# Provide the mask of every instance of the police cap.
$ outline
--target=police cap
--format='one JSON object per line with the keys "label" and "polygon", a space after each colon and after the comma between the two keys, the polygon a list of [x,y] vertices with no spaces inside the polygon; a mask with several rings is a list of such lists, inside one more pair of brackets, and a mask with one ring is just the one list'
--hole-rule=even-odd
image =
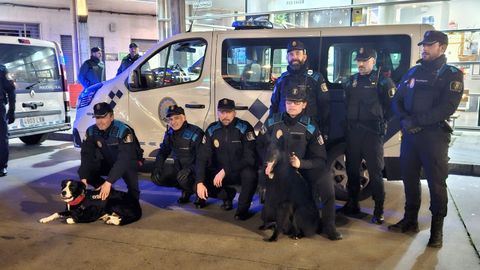
{"label": "police cap", "polygon": [[175,115],[181,115],[179,114],[185,115],[184,109],[181,107],[177,105],[170,105],[167,110],[166,117],[169,117]]}
{"label": "police cap", "polygon": [[235,110],[235,102],[232,100],[226,98],[222,98],[224,99],[219,100],[217,108],[220,111],[231,111]]}
{"label": "police cap", "polygon": [[97,47],[93,47],[92,49],[91,47],[91,53],[101,52],[102,51],[101,48]]}
{"label": "police cap", "polygon": [[306,89],[302,87],[303,88],[299,88],[295,87],[287,90],[286,99],[286,100],[293,101],[306,101],[307,96],[306,91]]}
{"label": "police cap", "polygon": [[129,48],[138,48],[137,44],[132,42],[132,43],[129,44]]}
{"label": "police cap", "polygon": [[358,61],[366,61],[371,58],[377,59],[377,54],[375,50],[372,48],[366,47],[362,47],[357,50],[357,54],[355,60]]}
{"label": "police cap", "polygon": [[288,52],[295,50],[305,50],[305,47],[303,43],[302,42],[297,40],[294,40],[288,43],[287,52]]}
{"label": "police cap", "polygon": [[94,105],[94,115],[93,117],[97,118],[101,118],[105,117],[108,113],[113,113],[113,110],[109,104],[105,102],[101,102]]}
{"label": "police cap", "polygon": [[418,46],[426,44],[429,45],[439,42],[440,44],[444,44],[448,45],[448,37],[445,33],[438,31],[431,30],[426,32],[425,31],[423,40],[417,44]]}

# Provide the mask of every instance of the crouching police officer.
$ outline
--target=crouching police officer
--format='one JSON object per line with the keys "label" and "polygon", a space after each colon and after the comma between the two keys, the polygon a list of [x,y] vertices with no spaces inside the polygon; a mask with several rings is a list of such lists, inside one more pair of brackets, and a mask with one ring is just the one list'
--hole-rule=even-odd
{"label": "crouching police officer", "polygon": [[[94,116],[96,120],[96,124],[89,127],[86,132],[86,138],[83,142],[81,148],[81,164],[78,171],[81,181],[89,184],[96,188],[100,188],[100,195],[103,201],[108,197],[112,186],[118,179],[123,178],[127,186],[129,194],[134,198],[139,199],[140,191],[138,181],[138,157],[136,141],[133,131],[125,124],[120,121],[114,119],[113,111],[109,104],[103,102],[94,105]],[[108,176],[105,180],[100,176]]]}
{"label": "crouching police officer", "polygon": [[346,150],[346,164],[348,179],[349,200],[341,210],[346,214],[355,216],[360,213],[359,201],[360,185],[360,170],[362,159],[366,161],[375,208],[373,214],[372,223],[380,224],[384,223],[384,202],[385,196],[383,178],[384,159],[383,150],[383,139],[386,129],[386,116],[390,108],[390,98],[395,94],[395,86],[392,80],[381,75],[379,70],[374,70],[377,55],[374,49],[361,47],[357,52],[356,60],[359,71],[348,79],[345,88],[345,99],[347,115]]}
{"label": "crouching police officer", "polygon": [[258,183],[257,176],[257,163],[255,143],[256,137],[252,126],[247,122],[236,117],[235,102],[225,98],[218,101],[217,114],[219,120],[209,125],[206,131],[204,139],[202,142],[201,152],[197,160],[196,173],[196,191],[198,196],[197,207],[205,207],[205,200],[209,197],[216,197],[223,200],[222,210],[232,210],[232,201],[236,194],[236,189],[230,186],[241,184],[241,191],[238,201],[238,208],[234,217],[238,220],[244,220],[250,217],[249,209]]}
{"label": "crouching police officer", "polygon": [[[8,145],[9,141],[8,136],[8,124],[12,124],[15,120],[15,105],[16,99],[15,90],[15,86],[12,80],[9,78],[7,69],[4,65],[0,65],[0,177],[3,177],[7,175],[7,168],[9,153]],[[8,113],[6,110],[5,104],[9,105]]]}
{"label": "crouching police officer", "polygon": [[[275,114],[267,120],[265,127],[262,130],[262,134],[266,134],[270,137],[274,136],[278,141],[283,135],[285,144],[285,149],[290,155],[290,163],[292,167],[296,168],[299,172],[309,183],[311,187],[309,196],[319,194],[323,203],[322,214],[322,231],[327,235],[330,240],[338,240],[342,239],[342,235],[336,231],[335,222],[335,198],[333,182],[325,176],[326,159],[326,151],[322,135],[316,123],[306,114],[305,109],[307,106],[307,94],[305,89],[290,88],[287,92],[285,104],[287,112]],[[267,166],[265,172],[267,175],[271,174],[274,164],[267,161]]]}
{"label": "crouching police officer", "polygon": [[[193,188],[195,179],[194,172],[196,159],[204,133],[202,129],[197,126],[190,124],[186,121],[185,113],[183,108],[176,105],[171,105],[167,110],[168,123],[169,127],[165,135],[156,158],[155,168],[152,173],[152,181],[156,184],[162,186],[172,186],[179,187],[182,191],[182,196],[176,201],[181,204],[188,203],[191,195],[193,194]],[[164,163],[170,154],[172,155],[174,162],[172,165]]]}
{"label": "crouching police officer", "polygon": [[444,54],[448,45],[448,36],[440,31],[427,31],[424,35],[424,39],[417,45],[422,46],[422,59],[419,60],[419,64],[410,69],[400,82],[393,103],[394,112],[400,118],[403,135],[401,145],[401,168],[405,191],[406,200],[404,217],[401,221],[389,227],[391,230],[403,232],[418,232],[418,213],[421,203],[420,170],[423,169],[427,179],[430,193],[430,210],[432,214],[431,231],[428,247],[442,247],[443,221],[447,213],[447,200],[446,179],[448,175],[448,148],[452,130],[446,121],[456,111],[463,93],[463,73],[455,67],[446,64],[447,59]]}

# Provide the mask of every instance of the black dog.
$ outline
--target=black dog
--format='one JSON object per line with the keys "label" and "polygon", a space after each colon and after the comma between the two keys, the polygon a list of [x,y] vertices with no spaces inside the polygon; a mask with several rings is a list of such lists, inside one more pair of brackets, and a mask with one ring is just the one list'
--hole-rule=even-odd
{"label": "black dog", "polygon": [[259,229],[264,230],[273,228],[273,234],[264,240],[269,242],[276,241],[281,232],[294,239],[299,239],[305,236],[311,236],[319,232],[319,227],[320,221],[318,209],[314,201],[310,185],[295,168],[290,165],[289,158],[289,154],[282,152],[277,149],[273,149],[273,155],[275,160],[273,175],[268,176],[272,179],[267,179],[266,187],[265,202],[262,214],[262,218],[264,223]]}
{"label": "black dog", "polygon": [[87,190],[85,185],[81,182],[68,179],[61,182],[62,189],[61,194],[61,198],[66,204],[66,210],[62,212],[58,212],[39,220],[40,223],[47,223],[60,218],[66,218],[66,223],[69,224],[93,222],[100,219],[110,225],[125,225],[136,221],[141,218],[142,212],[139,202],[127,193],[111,189],[109,196],[105,201],[100,199],[99,191],[91,190]]}

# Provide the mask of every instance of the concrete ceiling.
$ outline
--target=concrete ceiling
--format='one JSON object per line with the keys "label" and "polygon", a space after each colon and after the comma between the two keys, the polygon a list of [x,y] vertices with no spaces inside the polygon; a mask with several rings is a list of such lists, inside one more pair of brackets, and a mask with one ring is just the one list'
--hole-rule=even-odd
{"label": "concrete ceiling", "polygon": [[[89,10],[97,10],[118,12],[127,13],[132,13],[147,14],[156,15],[156,6],[157,0],[87,0]],[[72,2],[71,0],[0,0],[0,4],[23,5],[35,7],[46,7],[69,8]]]}

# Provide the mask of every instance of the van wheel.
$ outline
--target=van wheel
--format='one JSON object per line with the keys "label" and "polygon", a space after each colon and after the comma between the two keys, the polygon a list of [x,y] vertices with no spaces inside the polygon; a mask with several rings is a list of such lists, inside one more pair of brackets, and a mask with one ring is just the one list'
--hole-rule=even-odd
{"label": "van wheel", "polygon": [[[348,192],[347,187],[348,179],[346,169],[346,162],[345,153],[346,145],[344,142],[333,147],[328,153],[327,168],[329,168],[334,185],[336,198],[337,200],[348,201]],[[359,196],[359,200],[364,200],[371,196],[371,187],[369,184],[369,177],[367,169],[366,163],[363,159],[360,169],[361,184],[361,188]]]}
{"label": "van wheel", "polygon": [[45,134],[38,134],[27,136],[18,137],[22,142],[28,145],[35,145],[40,144],[46,140],[49,134],[47,133],[43,133]]}

